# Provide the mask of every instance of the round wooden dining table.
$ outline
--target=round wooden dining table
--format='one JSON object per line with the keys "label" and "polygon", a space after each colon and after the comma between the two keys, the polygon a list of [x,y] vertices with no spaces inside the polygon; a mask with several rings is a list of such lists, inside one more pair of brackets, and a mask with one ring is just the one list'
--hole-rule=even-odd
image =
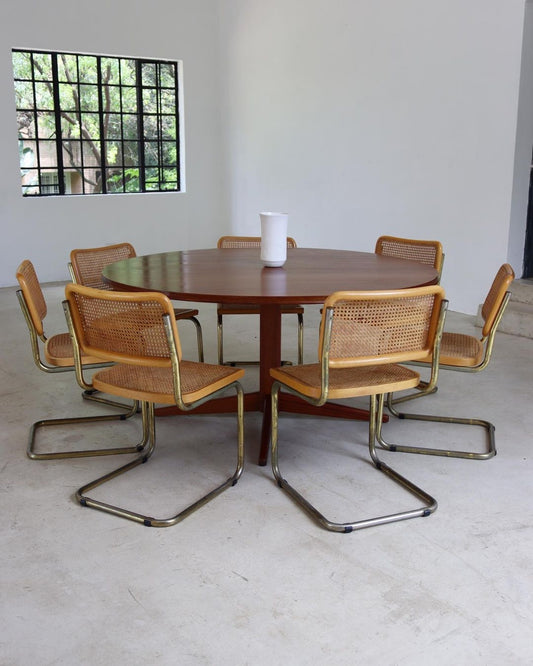
{"label": "round wooden dining table", "polygon": [[[164,293],[173,300],[217,303],[250,304],[260,306],[260,333],[259,390],[245,395],[245,409],[249,411],[261,411],[263,415],[259,465],[266,464],[269,450],[271,423],[270,391],[271,387],[270,368],[281,366],[281,307],[288,304],[321,304],[332,292],[344,290],[393,290],[435,284],[438,280],[438,273],[433,267],[416,262],[358,251],[306,248],[287,249],[287,262],[281,267],[271,268],[261,265],[259,248],[217,249],[176,251],[140,256],[110,264],[103,271],[103,278],[115,289],[126,291],[156,291]],[[281,411],[364,420],[368,419],[368,411],[332,402],[318,408],[289,394],[280,394],[279,406]],[[236,410],[236,399],[232,397],[213,400],[197,408],[196,412],[222,413]],[[167,407],[158,410],[159,415],[180,413],[178,408]]]}

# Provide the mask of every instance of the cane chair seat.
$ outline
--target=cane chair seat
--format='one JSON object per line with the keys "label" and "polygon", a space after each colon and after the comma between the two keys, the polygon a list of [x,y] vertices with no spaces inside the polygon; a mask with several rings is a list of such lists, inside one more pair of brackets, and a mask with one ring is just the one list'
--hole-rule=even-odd
{"label": "cane chair seat", "polygon": [[442,245],[439,241],[429,240],[410,239],[384,235],[378,238],[376,243],[375,250],[376,254],[409,260],[432,266],[438,271],[440,281],[444,260],[444,256]]}
{"label": "cane chair seat", "polygon": [[449,449],[442,450],[438,449],[427,450],[419,447],[395,447],[395,451],[411,453],[422,453],[442,456],[483,460],[493,457],[496,453],[495,436],[495,426],[489,421],[481,419],[464,418],[453,416],[440,416],[399,412],[396,407],[397,404],[428,395],[436,392],[439,373],[440,369],[468,372],[478,372],[486,368],[490,361],[497,329],[504,313],[510,297],[509,289],[515,276],[512,267],[506,263],[499,268],[481,307],[481,315],[483,325],[480,338],[457,332],[443,331],[438,359],[431,357],[418,364],[432,367],[429,381],[421,381],[415,393],[398,397],[390,394],[387,399],[387,405],[390,413],[401,418],[480,426],[485,430],[487,439],[486,449],[480,452]]}
{"label": "cane chair seat", "polygon": [[[93,382],[96,389],[112,394],[116,393],[125,397],[166,405],[175,405],[175,399],[172,368],[134,366],[122,364],[118,364],[105,370],[99,371]],[[181,374],[181,388],[184,401],[188,403],[196,401],[204,397],[205,387],[209,387],[209,391],[221,389],[226,385],[228,377],[235,377],[235,370],[229,366],[220,366],[203,363],[200,370],[197,363],[182,361],[180,365]]]}
{"label": "cane chair seat", "polygon": [[[102,272],[106,265],[137,256],[134,248],[128,241],[118,244],[93,248],[75,249],[70,252],[70,261],[68,265],[72,280],[74,283],[102,290],[112,290],[111,286],[103,279]],[[174,315],[177,320],[190,320],[194,325],[196,330],[199,361],[203,361],[203,339],[201,327],[197,318],[199,311],[193,308],[174,308]]]}
{"label": "cane chair seat", "polygon": [[[153,527],[166,527],[177,523],[227,488],[235,484],[242,473],[244,462],[243,392],[239,380],[244,374],[243,369],[183,360],[178,331],[171,302],[164,294],[153,292],[119,292],[100,290],[70,283],[66,289],[66,309],[69,328],[76,348],[113,362],[113,366],[97,371],[93,377],[94,386],[111,394],[139,401],[142,407],[143,435],[141,443],[143,453],[133,461],[83,486],[77,493],[77,499],[83,505]],[[233,388],[237,394],[237,462],[234,472],[224,482],[170,518],[155,518],[104,502],[88,496],[87,492],[146,462],[154,452],[156,442],[155,403],[175,405],[181,410],[187,412]]]}
{"label": "cane chair seat", "polygon": [[[223,317],[226,315],[260,315],[260,309],[258,305],[248,304],[243,304],[219,303],[217,306],[217,326],[218,360],[219,364],[227,363],[229,365],[255,365],[259,361],[224,361],[223,340]],[[261,237],[249,236],[221,236],[217,243],[217,248],[230,249],[261,248]],[[303,319],[304,309],[302,305],[282,305],[281,310],[282,315],[289,314],[296,315],[298,319],[298,364],[303,363]],[[287,237],[287,249],[297,248],[296,241],[291,237]],[[289,362],[283,362],[285,365]]]}
{"label": "cane chair seat", "polygon": [[[376,451],[376,441],[382,441],[382,424],[384,396],[391,391],[407,390],[417,386],[420,379],[418,371],[401,364],[426,358],[438,345],[443,326],[446,303],[442,287],[435,286],[384,292],[337,292],[328,297],[323,306],[319,337],[319,363],[273,368],[269,372],[273,380],[272,393],[272,427],[271,450],[272,469],[279,486],[283,489],[322,526],[331,531],[344,532],[419,516],[426,516],[436,510],[438,504],[431,496],[380,460]],[[342,399],[365,396],[370,396],[369,435],[369,454],[376,468],[423,501],[423,506],[411,510],[395,512],[384,516],[342,523],[329,520],[294,488],[281,473],[278,457],[279,391],[288,391],[319,407],[331,399]]]}
{"label": "cane chair seat", "polygon": [[[47,362],[51,365],[59,367],[74,367],[74,360],[72,342],[69,333],[60,333],[52,336],[46,340],[44,347],[44,355]],[[86,364],[96,364],[101,362],[101,359],[83,354],[83,362]]]}
{"label": "cane chair seat", "polygon": [[472,368],[478,366],[482,361],[484,350],[484,346],[480,340],[470,335],[458,333],[444,332],[442,337],[439,361],[440,365],[451,365],[459,367],[468,367]]}
{"label": "cane chair seat", "polygon": [[[16,293],[29,330],[34,362],[40,370],[50,374],[68,371],[75,372],[75,361],[73,344],[69,333],[58,333],[47,337],[44,327],[44,321],[48,313],[46,301],[34,266],[30,260],[24,260],[18,267],[16,275],[20,288]],[[34,460],[54,459],[103,455],[110,455],[118,453],[132,453],[138,450],[134,447],[123,447],[119,449],[98,449],[82,451],[59,451],[37,452],[37,433],[41,428],[62,425],[70,425],[85,422],[127,418],[137,412],[137,402],[130,406],[105,399],[94,394],[96,390],[93,385],[83,379],[83,398],[121,409],[118,414],[89,417],[67,417],[59,419],[50,419],[37,421],[31,426],[27,449],[27,456]],[[98,357],[90,354],[81,353],[81,365],[87,370],[101,367],[108,364]],[[123,410],[129,410],[126,414]]]}
{"label": "cane chair seat", "polygon": [[[389,365],[367,367],[333,368],[329,369],[328,394],[328,399],[341,399],[364,396],[416,387],[419,380],[419,374],[404,366],[391,364]],[[310,398],[319,399],[321,390],[320,380],[321,376],[321,365],[317,363],[298,366],[284,366],[280,369],[273,369],[270,376],[282,382],[288,387]]]}

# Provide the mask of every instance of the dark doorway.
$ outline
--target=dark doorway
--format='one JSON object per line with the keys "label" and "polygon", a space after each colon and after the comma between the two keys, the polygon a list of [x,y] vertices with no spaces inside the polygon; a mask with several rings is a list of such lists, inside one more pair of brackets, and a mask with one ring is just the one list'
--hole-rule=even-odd
{"label": "dark doorway", "polygon": [[524,250],[523,273],[522,278],[529,278],[533,277],[533,157],[530,169],[529,196],[528,205],[525,243]]}

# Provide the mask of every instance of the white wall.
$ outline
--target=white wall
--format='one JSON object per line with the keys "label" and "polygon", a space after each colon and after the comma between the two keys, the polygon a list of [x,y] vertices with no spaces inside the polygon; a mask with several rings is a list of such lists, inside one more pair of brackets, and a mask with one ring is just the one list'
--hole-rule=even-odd
{"label": "white wall", "polygon": [[[0,285],[11,284],[17,263],[26,256],[34,259],[42,280],[65,279],[64,265],[70,248],[128,239],[142,252],[213,245],[221,232],[259,232],[259,210],[281,208],[290,214],[290,231],[300,245],[373,250],[375,238],[382,233],[441,239],[447,252],[443,281],[454,309],[474,313],[498,265],[511,257],[518,274],[522,262],[514,248],[522,244],[519,213],[511,226],[524,4],[524,0],[277,0],[157,0],[151,3],[95,0],[78,13],[64,0],[18,2],[3,0],[0,10],[0,86],[9,93],[0,97],[0,216],[4,233],[0,251]],[[10,52],[12,46],[184,59],[187,190],[184,194],[23,199],[20,195]],[[524,187],[515,187],[514,212],[524,205]]]}
{"label": "white wall", "polygon": [[[508,257],[513,266],[521,268],[523,264],[524,246],[530,176],[530,168],[532,161],[533,131],[533,0],[527,0],[525,7],[525,14],[522,51],[522,60],[519,95],[513,190],[509,236],[509,244]],[[516,272],[520,278],[521,273]]]}
{"label": "white wall", "polygon": [[257,212],[262,209],[282,209],[290,214],[289,230],[300,245],[373,250],[376,237],[382,233],[442,240],[447,255],[443,280],[454,309],[472,313],[483,298],[497,267],[507,259],[512,189],[524,0],[449,0],[438,2],[423,0],[268,0],[227,0],[221,3],[221,40],[226,83],[225,114],[232,219],[237,231],[258,232]]}
{"label": "white wall", "polygon": [[[121,1],[93,0],[88,3],[74,3],[70,0],[29,0],[23,3],[13,0],[2,0],[0,7],[0,88],[5,92],[0,97],[0,217],[2,228],[2,241],[0,245],[0,285],[13,285],[16,266],[24,258],[33,259],[41,281],[68,279],[66,264],[70,250],[75,247],[89,247],[128,240],[142,253],[216,245],[216,239],[226,230],[224,205],[218,100],[220,80],[217,69],[217,23],[212,0],[153,0],[149,3],[138,0]],[[10,49],[14,47],[45,49],[175,59],[182,59],[184,69],[186,170],[187,192],[166,194],[35,198],[22,198],[18,173],[18,152]]]}

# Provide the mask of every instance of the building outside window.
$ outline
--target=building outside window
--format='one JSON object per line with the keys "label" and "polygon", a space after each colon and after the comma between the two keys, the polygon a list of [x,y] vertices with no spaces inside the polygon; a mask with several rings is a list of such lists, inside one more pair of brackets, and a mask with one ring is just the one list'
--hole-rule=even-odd
{"label": "building outside window", "polygon": [[35,196],[180,191],[181,177],[180,167],[179,62],[14,49],[12,53],[17,115],[22,194],[26,196]]}

